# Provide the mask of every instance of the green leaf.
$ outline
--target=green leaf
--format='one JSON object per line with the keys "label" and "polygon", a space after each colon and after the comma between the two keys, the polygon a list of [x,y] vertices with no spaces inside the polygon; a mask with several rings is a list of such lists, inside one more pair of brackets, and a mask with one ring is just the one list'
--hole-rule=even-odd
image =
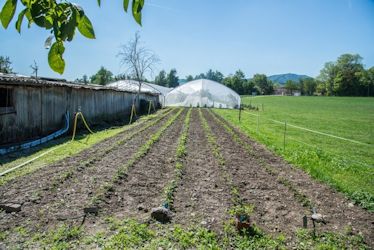
{"label": "green leaf", "polygon": [[21,12],[20,13],[18,16],[18,18],[16,24],[16,28],[19,33],[21,33],[21,27],[24,16],[28,10],[28,8],[25,9]]}
{"label": "green leaf", "polygon": [[60,74],[62,74],[64,71],[65,66],[65,62],[63,58],[62,57],[65,50],[63,43],[64,42],[58,41],[56,41],[52,46],[49,52],[48,57],[48,62],[51,69]]}
{"label": "green leaf", "polygon": [[27,9],[26,13],[25,14],[25,15],[28,20],[28,28],[30,28],[31,24],[33,21],[31,14],[30,9]]}
{"label": "green leaf", "polygon": [[77,9],[75,8],[73,8],[71,9],[72,13],[68,21],[67,22],[62,24],[61,26],[62,40],[68,39],[66,40],[71,41],[72,41],[75,33],[75,29],[77,25],[77,15],[79,15],[79,13]]}
{"label": "green leaf", "polygon": [[101,6],[101,0],[97,0],[99,6]]}
{"label": "green leaf", "polygon": [[124,0],[123,2],[123,6],[126,13],[127,12],[129,3],[129,0]]}
{"label": "green leaf", "polygon": [[30,0],[21,0],[22,4],[25,6],[29,7],[30,3]]}
{"label": "green leaf", "polygon": [[7,0],[2,9],[1,14],[1,22],[3,26],[5,29],[7,28],[15,13],[17,4],[17,0]]}
{"label": "green leaf", "polygon": [[142,25],[141,22],[141,12],[144,5],[144,0],[133,0],[132,10],[133,16],[136,22],[140,25]]}
{"label": "green leaf", "polygon": [[81,34],[86,37],[91,39],[95,39],[95,35],[94,30],[92,24],[86,15],[83,15],[78,21],[78,29]]}
{"label": "green leaf", "polygon": [[[37,3],[33,3],[30,9],[30,15],[33,22],[40,27],[46,27],[46,20],[45,15],[46,11],[45,6]],[[30,19],[29,20],[30,22]]]}

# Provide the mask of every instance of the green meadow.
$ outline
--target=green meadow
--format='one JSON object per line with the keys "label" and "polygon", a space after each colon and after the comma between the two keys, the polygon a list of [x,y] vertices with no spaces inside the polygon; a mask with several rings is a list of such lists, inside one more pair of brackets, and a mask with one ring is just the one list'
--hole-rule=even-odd
{"label": "green meadow", "polygon": [[344,97],[304,97],[282,96],[267,96],[249,97],[243,96],[242,104],[251,105],[255,109],[247,109],[241,112],[241,121],[238,120],[238,110],[230,110],[216,109],[215,111],[251,137],[264,144],[273,151],[294,165],[300,167],[316,178],[343,192],[359,205],[370,210],[374,210],[374,98]]}

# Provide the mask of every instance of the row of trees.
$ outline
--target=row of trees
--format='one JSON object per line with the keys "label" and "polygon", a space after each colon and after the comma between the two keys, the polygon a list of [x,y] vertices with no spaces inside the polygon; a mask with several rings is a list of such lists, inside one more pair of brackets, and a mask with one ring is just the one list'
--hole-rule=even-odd
{"label": "row of trees", "polygon": [[[244,95],[255,93],[265,95],[273,94],[276,88],[284,87],[291,96],[295,91],[299,91],[303,95],[317,95],[340,96],[374,96],[374,66],[366,70],[362,62],[362,57],[357,54],[343,54],[334,62],[330,62],[326,63],[317,78],[305,78],[298,81],[288,80],[283,86],[279,84],[271,82],[265,74],[256,74],[250,79],[246,79],[245,75],[241,70],[237,70],[235,74],[231,74],[225,77],[221,72],[217,71],[209,70],[205,73],[201,73],[195,76],[190,75],[186,76],[186,80],[190,81],[198,79],[207,79],[222,83],[235,91],[239,94]],[[169,84],[165,71],[161,71],[154,83],[170,87],[175,87],[175,84]]]}
{"label": "row of trees", "polygon": [[113,81],[114,80],[113,73],[102,66],[101,67],[97,73],[89,77],[87,75],[83,75],[83,77],[82,78],[78,78],[74,81],[77,83],[87,84],[90,83],[102,85],[104,85]]}
{"label": "row of trees", "polygon": [[315,79],[311,78],[303,79],[298,82],[292,81],[290,80],[285,83],[285,87],[291,95],[294,91],[300,91],[302,95],[316,95],[314,94],[333,96],[374,96],[374,67],[367,69],[365,69],[362,63],[362,57],[357,54],[343,54],[334,62],[329,62],[325,64],[323,69],[320,71],[320,75]]}
{"label": "row of trees", "polygon": [[356,54],[343,54],[334,62],[328,62],[320,72],[320,74],[317,78],[317,92],[323,95],[350,96],[374,96],[373,86],[374,88],[374,67],[367,69],[364,68],[361,55]]}
{"label": "row of trees", "polygon": [[155,78],[154,83],[159,85],[171,88],[174,88],[178,86],[179,84],[179,76],[178,78],[176,69],[171,69],[169,73],[165,73],[167,72],[165,70],[161,70],[157,76]]}
{"label": "row of trees", "polygon": [[[297,82],[289,80],[283,86],[291,96],[295,91],[300,91],[302,95],[314,95],[345,96],[374,96],[374,66],[366,70],[362,63],[362,57],[357,54],[343,54],[338,58],[336,62],[328,62],[320,72],[320,75],[316,78],[305,78]],[[258,94],[266,95],[273,94],[275,89],[282,86],[272,82],[263,74],[255,74],[252,79],[247,79],[245,75],[241,70],[237,70],[236,72],[225,77],[221,72],[210,70],[205,73],[200,73],[194,77],[191,75],[186,76],[187,81],[198,79],[207,79],[219,82],[227,86],[242,95],[249,95],[255,92]],[[81,78],[75,80],[76,82],[86,84],[90,83],[104,85],[110,82],[126,79],[133,79],[137,80],[140,76],[142,80],[148,82],[143,75],[135,77],[131,75],[121,74],[115,75],[108,69],[101,67],[98,72],[90,77],[85,75]],[[155,83],[159,85],[173,88],[179,86],[179,80],[176,69],[172,69],[168,74],[165,70],[161,70],[154,80]],[[0,72],[5,73],[12,73],[13,71],[9,57],[0,56]],[[132,73],[137,70],[133,69]]]}
{"label": "row of trees", "polygon": [[[255,92],[261,94],[272,94],[274,91],[274,87],[272,82],[267,79],[266,75],[260,74],[255,74],[252,79],[246,79],[245,75],[242,70],[237,70],[235,73],[225,77],[221,72],[210,69],[205,73],[201,73],[195,76],[190,75],[186,76],[186,81],[190,81],[200,79],[206,79],[215,81],[223,84],[227,86],[235,91],[239,94],[244,95],[249,95]],[[156,84],[169,87],[174,87],[178,86],[178,77],[175,76],[176,70],[174,69],[168,74],[163,70],[156,76],[155,81]]]}
{"label": "row of trees", "polygon": [[296,91],[300,91],[301,95],[306,95],[310,96],[316,94],[317,82],[314,78],[307,78],[303,79],[300,79],[299,82],[294,81],[290,80],[287,81],[284,86],[285,88],[288,92],[288,94],[293,95],[294,92]]}

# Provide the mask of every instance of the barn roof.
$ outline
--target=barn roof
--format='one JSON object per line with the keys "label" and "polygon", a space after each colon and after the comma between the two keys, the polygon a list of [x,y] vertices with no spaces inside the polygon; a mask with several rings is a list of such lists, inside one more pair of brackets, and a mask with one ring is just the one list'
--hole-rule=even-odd
{"label": "barn roof", "polygon": [[[99,90],[107,90],[125,92],[132,93],[136,93],[136,90],[122,89],[111,86],[105,86],[93,84],[79,84],[72,82],[70,82],[64,79],[60,79],[44,77],[40,77],[36,78],[34,77],[26,76],[15,74],[8,74],[0,73],[0,85],[24,86],[38,87],[49,86],[64,87],[84,89]],[[158,93],[154,93],[148,92],[148,94],[154,95],[158,95]]]}

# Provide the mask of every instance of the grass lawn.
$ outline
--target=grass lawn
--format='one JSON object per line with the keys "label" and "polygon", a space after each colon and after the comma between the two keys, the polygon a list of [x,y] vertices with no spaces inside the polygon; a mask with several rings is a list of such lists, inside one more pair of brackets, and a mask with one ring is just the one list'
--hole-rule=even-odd
{"label": "grass lawn", "polygon": [[[257,97],[243,97],[242,102],[259,108],[259,110],[242,111],[242,119],[239,124],[237,110],[224,110],[216,109],[215,111],[229,121],[240,128],[251,137],[261,142],[293,164],[302,168],[314,177],[327,183],[346,194],[363,207],[374,210],[374,98],[340,97],[297,97],[275,96],[261,96]],[[293,125],[344,138],[348,140],[331,137],[292,127]],[[286,137],[284,150],[284,141],[285,121],[287,121]]]}

